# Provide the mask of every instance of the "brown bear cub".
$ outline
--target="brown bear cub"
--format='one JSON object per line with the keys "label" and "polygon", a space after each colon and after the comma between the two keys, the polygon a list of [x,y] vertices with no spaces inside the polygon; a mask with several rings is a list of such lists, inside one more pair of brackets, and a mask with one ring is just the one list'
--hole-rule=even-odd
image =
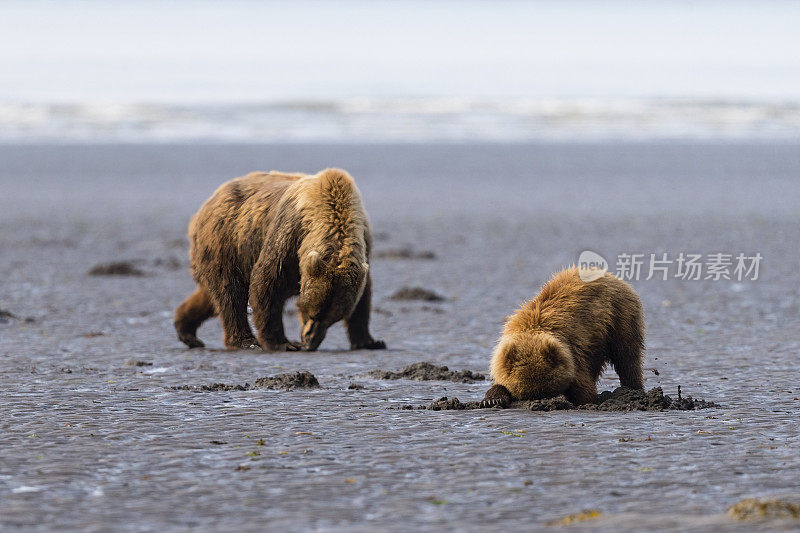
{"label": "brown bear cub", "polygon": [[[180,340],[191,348],[205,346],[195,335],[201,322],[218,314],[223,324],[225,346],[230,349],[257,348],[272,351],[316,350],[332,323],[344,320],[352,349],[384,349],[384,342],[374,340],[369,331],[371,288],[369,261],[371,242],[369,222],[355,181],[345,170],[327,169],[313,175],[272,172],[255,172],[221,185],[193,217],[189,226],[191,270],[198,287],[176,310],[174,323]],[[282,318],[285,301],[296,294],[302,330],[302,343],[290,342],[285,335]],[[254,337],[248,321],[248,301],[251,306],[258,339]]]}
{"label": "brown bear cub", "polygon": [[542,289],[537,297],[523,305],[516,313],[508,318],[492,357],[490,370],[494,383],[485,396],[481,406],[505,406],[512,401],[542,399],[564,394],[569,401],[576,405],[594,402],[597,396],[596,383],[606,364],[611,363],[618,375],[622,386],[643,390],[642,355],[644,347],[644,326],[642,304],[630,285],[608,273],[592,281],[582,282],[577,268],[568,268],[556,274]]}

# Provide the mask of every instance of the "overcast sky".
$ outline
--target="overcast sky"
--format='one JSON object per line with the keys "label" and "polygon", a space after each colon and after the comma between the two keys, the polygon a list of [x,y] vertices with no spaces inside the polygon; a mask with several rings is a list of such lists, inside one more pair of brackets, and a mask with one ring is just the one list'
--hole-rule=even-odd
{"label": "overcast sky", "polygon": [[0,100],[31,101],[249,101],[335,98],[352,96],[625,97],[671,96],[738,99],[774,99],[800,101],[800,2],[625,2],[619,1],[497,2],[434,1],[424,2],[310,2],[68,1],[5,1],[0,4]]}

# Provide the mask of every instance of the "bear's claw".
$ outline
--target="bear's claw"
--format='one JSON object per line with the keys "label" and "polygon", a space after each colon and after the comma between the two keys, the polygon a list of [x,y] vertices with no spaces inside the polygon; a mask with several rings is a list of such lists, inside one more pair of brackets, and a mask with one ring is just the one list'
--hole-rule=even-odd
{"label": "bear's claw", "polygon": [[199,339],[195,336],[186,335],[179,338],[183,343],[187,345],[189,349],[198,348],[202,348],[206,345]]}
{"label": "bear's claw", "polygon": [[487,392],[483,400],[480,404],[480,408],[491,408],[496,407],[505,408],[514,400],[507,388],[501,385],[494,384]]}
{"label": "bear's claw", "polygon": [[303,351],[303,345],[299,343],[292,342],[287,340],[286,342],[267,345],[269,346],[265,350],[273,352],[280,351]]}
{"label": "bear's claw", "polygon": [[371,340],[364,342],[351,344],[351,350],[358,350],[362,349],[375,350],[382,350],[387,348],[386,343],[381,340]]}
{"label": "bear's claw", "polygon": [[261,347],[257,340],[253,337],[249,337],[230,343],[226,343],[227,349],[232,350],[260,350]]}

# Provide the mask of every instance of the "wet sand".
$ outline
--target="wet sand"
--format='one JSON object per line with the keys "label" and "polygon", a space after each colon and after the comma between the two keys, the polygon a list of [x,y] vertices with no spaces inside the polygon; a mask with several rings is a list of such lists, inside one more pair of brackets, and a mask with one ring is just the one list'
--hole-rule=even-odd
{"label": "wet sand", "polygon": [[[800,238],[800,148],[796,145],[742,144],[370,146],[0,146],[0,310],[0,410],[0,529],[221,529],[364,530],[537,528],[588,509],[583,527],[622,530],[736,530],[741,527],[725,510],[743,498],[798,498],[800,473],[799,399],[800,301],[797,273]],[[185,228],[192,213],[222,180],[256,169],[315,170],[332,164],[349,169],[360,184],[375,232],[374,284],[372,330],[390,349],[350,352],[343,329],[335,325],[317,353],[224,352],[219,324],[211,321],[199,331],[208,348],[189,351],[174,337],[172,311],[193,288],[186,261]],[[724,408],[660,412],[542,411],[489,409],[450,411],[389,409],[409,404],[426,406],[444,396],[478,401],[491,383],[375,379],[371,370],[397,370],[420,361],[484,374],[504,317],[586,248],[613,259],[618,253],[759,252],[764,256],[759,281],[634,281],[643,302],[647,324],[646,387],[716,401]],[[311,371],[321,388],[223,390],[205,393],[180,389],[215,384],[253,384],[256,378]],[[446,298],[438,301],[392,300],[393,293],[417,286]],[[95,266],[127,261],[140,275],[88,275]],[[613,372],[604,374],[599,390],[612,390],[619,384]],[[287,331],[296,340],[299,326],[287,312]],[[772,529],[795,529],[799,523],[776,521]]]}

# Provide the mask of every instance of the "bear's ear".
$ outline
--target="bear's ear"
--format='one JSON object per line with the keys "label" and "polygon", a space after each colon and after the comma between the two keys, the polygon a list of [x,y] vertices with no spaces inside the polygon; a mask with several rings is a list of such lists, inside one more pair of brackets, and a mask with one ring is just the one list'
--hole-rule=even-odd
{"label": "bear's ear", "polygon": [[323,275],[325,271],[325,264],[323,260],[321,255],[316,251],[311,251],[306,254],[307,264],[307,272],[310,276],[314,277],[318,277]]}

